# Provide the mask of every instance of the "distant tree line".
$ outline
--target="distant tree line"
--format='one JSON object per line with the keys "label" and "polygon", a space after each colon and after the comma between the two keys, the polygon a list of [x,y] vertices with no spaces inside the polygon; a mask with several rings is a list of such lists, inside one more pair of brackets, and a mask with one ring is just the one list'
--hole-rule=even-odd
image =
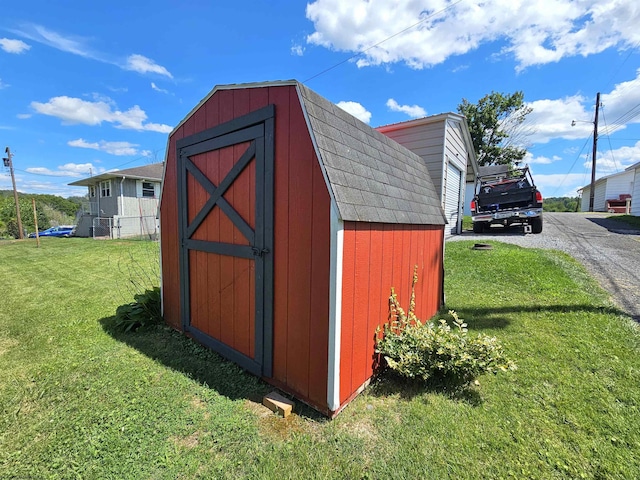
{"label": "distant tree line", "polygon": [[[35,232],[32,203],[32,197],[36,200],[37,217],[39,230],[43,230],[55,225],[74,224],[77,212],[87,205],[89,200],[85,197],[70,197],[66,199],[55,195],[45,194],[27,194],[19,193],[19,203],[23,228],[29,232]],[[0,238],[18,238],[19,234],[14,197],[12,190],[0,190]]]}
{"label": "distant tree line", "polygon": [[544,211],[553,212],[574,212],[578,210],[578,206],[580,199],[579,197],[551,197],[544,199],[543,208]]}

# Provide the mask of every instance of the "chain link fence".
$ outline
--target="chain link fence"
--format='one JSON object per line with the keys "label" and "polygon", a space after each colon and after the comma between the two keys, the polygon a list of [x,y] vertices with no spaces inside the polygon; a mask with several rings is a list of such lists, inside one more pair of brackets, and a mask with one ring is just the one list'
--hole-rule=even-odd
{"label": "chain link fence", "polygon": [[93,224],[91,236],[95,239],[106,239],[137,238],[155,241],[159,239],[159,227],[157,218],[154,216],[132,216],[130,217],[120,216],[114,217],[97,217],[93,219]]}

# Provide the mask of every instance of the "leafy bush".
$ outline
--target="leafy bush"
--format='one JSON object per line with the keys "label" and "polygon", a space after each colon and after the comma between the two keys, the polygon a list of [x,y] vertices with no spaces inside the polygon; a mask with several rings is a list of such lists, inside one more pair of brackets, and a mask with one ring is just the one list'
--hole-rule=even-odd
{"label": "leafy bush", "polygon": [[448,311],[453,320],[453,329],[444,318],[437,322],[421,322],[415,315],[415,285],[417,281],[417,275],[414,269],[410,307],[408,314],[399,306],[395,292],[391,288],[389,322],[384,325],[382,338],[378,327],[376,345],[376,352],[383,355],[389,367],[407,378],[435,381],[451,386],[465,386],[484,373],[495,373],[516,369],[516,364],[507,358],[501,345],[496,338],[480,334],[475,338],[469,336],[467,326],[454,311]]}
{"label": "leafy bush", "polygon": [[144,293],[135,295],[135,301],[131,303],[123,305],[117,308],[115,326],[125,332],[134,331],[141,327],[157,324],[162,322],[161,312],[160,287],[154,287],[151,289],[147,289]]}

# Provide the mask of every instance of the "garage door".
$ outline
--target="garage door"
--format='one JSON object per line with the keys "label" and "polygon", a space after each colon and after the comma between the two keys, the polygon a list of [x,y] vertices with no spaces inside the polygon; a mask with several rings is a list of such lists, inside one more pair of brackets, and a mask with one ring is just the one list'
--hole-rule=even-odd
{"label": "garage door", "polygon": [[460,198],[460,189],[462,174],[461,170],[460,170],[450,163],[448,163],[446,173],[444,207],[446,217],[449,223],[447,227],[447,233],[452,234],[460,233],[458,229]]}

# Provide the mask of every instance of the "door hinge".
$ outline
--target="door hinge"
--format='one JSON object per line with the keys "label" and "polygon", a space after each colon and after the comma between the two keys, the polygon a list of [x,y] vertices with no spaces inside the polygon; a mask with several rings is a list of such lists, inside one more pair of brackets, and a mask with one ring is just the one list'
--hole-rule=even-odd
{"label": "door hinge", "polygon": [[258,257],[262,257],[270,252],[270,250],[266,248],[261,249],[257,247],[252,247],[251,246],[253,255]]}

